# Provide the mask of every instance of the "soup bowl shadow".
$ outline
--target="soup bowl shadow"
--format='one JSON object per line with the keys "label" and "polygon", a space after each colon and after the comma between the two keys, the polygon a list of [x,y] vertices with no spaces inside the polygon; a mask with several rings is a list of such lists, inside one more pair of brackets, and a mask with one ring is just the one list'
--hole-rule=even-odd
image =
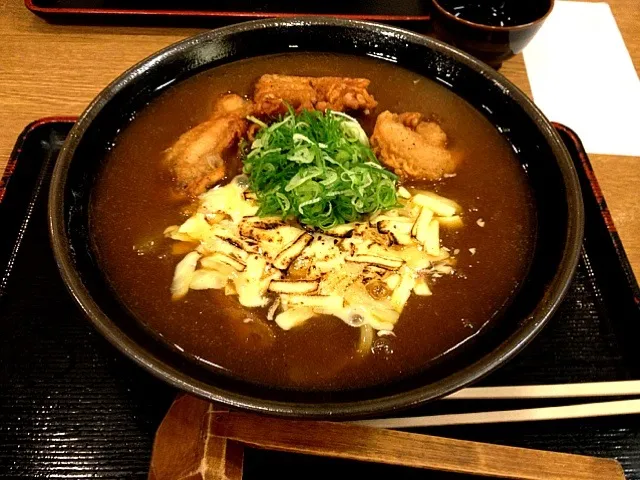
{"label": "soup bowl shadow", "polygon": [[[135,65],[106,87],[86,109],[72,130],[56,164],[49,194],[49,227],[55,257],[67,289],[95,327],[122,352],[157,377],[182,390],[233,407],[267,414],[311,418],[352,418],[379,415],[415,406],[441,397],[474,383],[512,358],[546,325],[564,297],[578,262],[584,226],[582,199],[575,169],[563,143],[549,122],[520,90],[487,65],[446,44],[401,29],[365,22],[318,18],[259,20],[211,31],[176,43]],[[245,58],[292,51],[333,52],[386,59],[442,84],[480,111],[510,143],[527,174],[534,196],[537,215],[537,238],[531,268],[521,287],[507,303],[500,320],[453,355],[415,375],[375,387],[336,391],[293,390],[257,385],[198,364],[154,336],[118,299],[101,268],[92,239],[90,221],[92,191],[108,151],[119,133],[146,104],[174,83],[209,68]]]}

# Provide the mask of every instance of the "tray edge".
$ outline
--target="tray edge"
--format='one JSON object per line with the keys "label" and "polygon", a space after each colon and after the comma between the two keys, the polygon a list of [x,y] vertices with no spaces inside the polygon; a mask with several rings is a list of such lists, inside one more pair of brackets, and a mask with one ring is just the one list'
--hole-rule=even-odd
{"label": "tray edge", "polygon": [[[120,16],[124,17],[153,18],[179,17],[188,18],[205,18],[254,19],[279,17],[280,18],[289,18],[302,16],[301,14],[286,12],[209,11],[197,10],[156,10],[133,9],[129,10],[119,9],[63,7],[59,8],[38,6],[34,0],[24,0],[25,7],[35,14],[44,17],[83,16],[104,16],[109,17]],[[326,16],[356,20],[398,22],[405,22],[430,21],[430,15],[409,15],[353,14],[305,14],[304,16],[321,17]]]}
{"label": "tray edge", "polygon": [[604,221],[622,269],[625,275],[627,282],[633,293],[635,304],[640,308],[640,286],[634,273],[628,257],[614,222],[589,158],[581,140],[575,131],[563,124],[552,121],[552,125],[558,130],[563,132],[569,136],[574,144],[582,166],[594,196],[598,205],[599,211]]}
{"label": "tray edge", "polygon": [[16,141],[0,178],[0,203],[2,203],[12,175],[14,171],[23,146],[27,138],[32,132],[34,130],[43,125],[58,122],[75,122],[78,117],[72,116],[48,116],[33,121],[24,128],[19,135]]}

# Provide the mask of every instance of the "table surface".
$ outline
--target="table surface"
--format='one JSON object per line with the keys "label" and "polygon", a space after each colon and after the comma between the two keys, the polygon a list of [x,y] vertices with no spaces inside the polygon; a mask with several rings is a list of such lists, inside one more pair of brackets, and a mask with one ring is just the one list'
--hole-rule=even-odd
{"label": "table surface", "polygon": [[[50,24],[34,15],[25,8],[22,0],[0,0],[0,103],[0,172],[4,169],[17,135],[31,121],[45,116],[78,115],[99,91],[126,68],[164,46],[201,31],[197,28],[133,27],[66,25]],[[603,155],[591,155],[590,157],[636,276],[640,278],[640,195],[640,158]],[[609,0],[610,4],[637,71],[640,72],[640,0]],[[531,93],[522,55],[518,55],[504,64],[501,72],[527,93]]]}

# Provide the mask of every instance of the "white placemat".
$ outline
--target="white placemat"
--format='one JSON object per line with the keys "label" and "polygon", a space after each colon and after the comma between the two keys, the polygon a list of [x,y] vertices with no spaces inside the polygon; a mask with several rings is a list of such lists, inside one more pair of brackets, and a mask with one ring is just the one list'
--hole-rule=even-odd
{"label": "white placemat", "polygon": [[560,122],[575,130],[581,138],[588,153],[640,156],[640,82],[621,34],[608,4],[566,1],[557,1],[554,10],[536,36],[524,51],[524,58],[534,100],[550,120]]}

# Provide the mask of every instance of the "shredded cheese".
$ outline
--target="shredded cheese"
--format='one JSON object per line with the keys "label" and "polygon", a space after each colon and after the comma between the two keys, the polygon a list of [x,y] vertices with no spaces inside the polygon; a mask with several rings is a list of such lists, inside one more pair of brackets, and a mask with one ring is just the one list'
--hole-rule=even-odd
{"label": "shredded cheese", "polygon": [[227,295],[236,295],[240,304],[248,308],[269,307],[267,317],[284,330],[295,328],[317,315],[331,315],[354,327],[372,329],[380,336],[393,335],[393,329],[412,294],[426,296],[432,294],[428,279],[453,273],[453,261],[447,248],[441,246],[440,227],[462,227],[461,209],[457,203],[430,192],[410,192],[401,186],[396,194],[405,201],[402,207],[379,214],[365,222],[340,225],[326,232],[308,232],[300,226],[275,217],[256,217],[257,203],[255,196],[246,190],[246,183],[237,178],[227,185],[210,190],[201,196],[198,211],[180,225],[168,227],[164,235],[193,249],[176,266],[171,292],[174,299],[183,298],[189,290],[220,289]]}

